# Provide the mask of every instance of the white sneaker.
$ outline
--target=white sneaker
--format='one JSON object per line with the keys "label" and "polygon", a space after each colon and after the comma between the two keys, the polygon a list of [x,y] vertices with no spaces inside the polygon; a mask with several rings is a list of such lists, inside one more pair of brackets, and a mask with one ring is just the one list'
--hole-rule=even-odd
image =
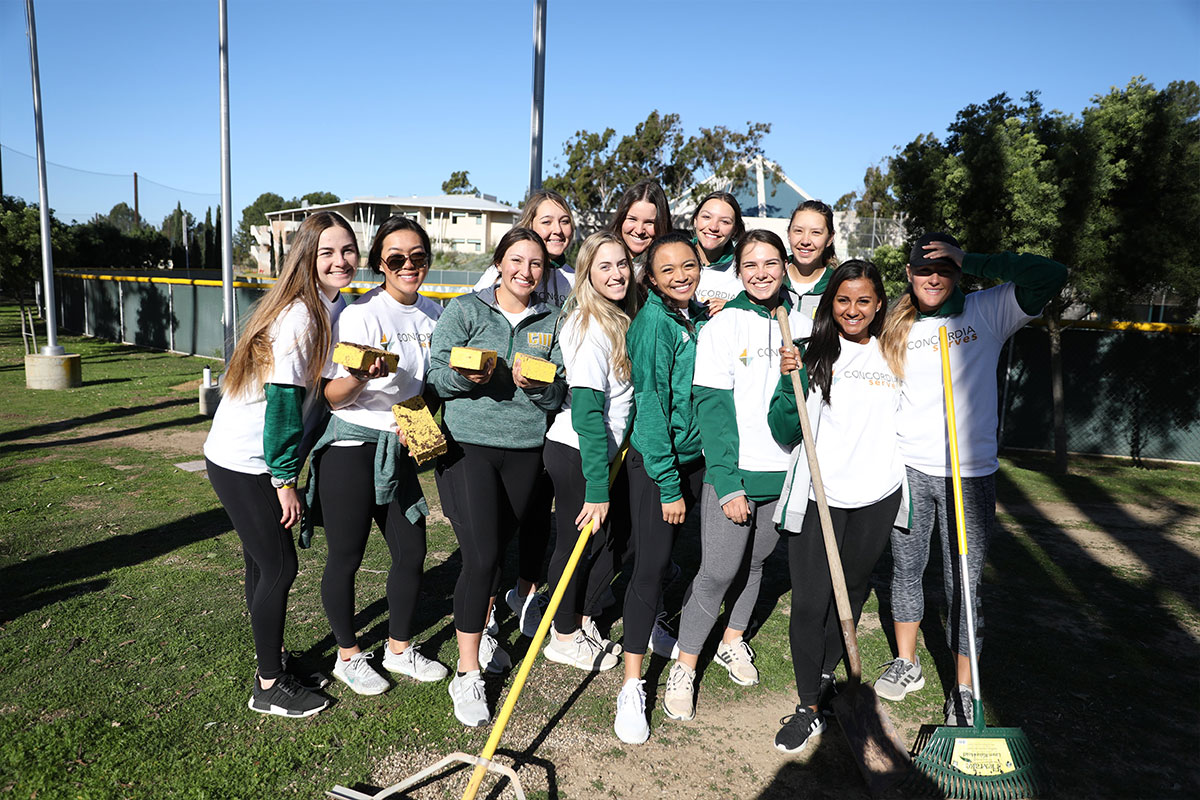
{"label": "white sneaker", "polygon": [[485,725],[492,719],[487,705],[485,687],[479,670],[474,670],[453,678],[448,685],[448,692],[451,698],[456,718],[463,724],[470,727],[477,727]]}
{"label": "white sneaker", "polygon": [[590,672],[601,672],[615,667],[619,662],[618,657],[603,650],[601,645],[586,635],[583,630],[577,630],[571,640],[565,641],[559,639],[552,625],[547,644],[543,651],[546,658],[553,662],[569,665]]}
{"label": "white sneaker", "polygon": [[670,667],[663,700],[663,712],[670,718],[684,721],[693,719],[695,714],[694,689],[695,670],[677,661]]}
{"label": "white sneaker", "polygon": [[759,683],[759,674],[752,662],[754,654],[750,646],[740,637],[729,643],[722,642],[719,646],[714,661],[725,667],[729,673],[731,680],[738,684],[746,686],[755,685]]}
{"label": "white sneaker", "polygon": [[646,698],[643,679],[627,679],[618,694],[614,731],[621,741],[630,744],[641,744],[647,741],[650,731],[645,712]]}
{"label": "white sneaker", "polygon": [[482,635],[479,647],[478,659],[481,669],[491,673],[498,673],[511,668],[512,664],[511,658],[499,645],[498,641],[486,632]]}
{"label": "white sneaker", "polygon": [[520,631],[524,636],[532,638],[541,622],[543,610],[548,603],[548,599],[544,594],[532,591],[527,595],[521,596],[515,587],[506,593],[505,602],[518,617]]}
{"label": "white sneaker", "polygon": [[623,652],[623,647],[619,644],[603,636],[599,631],[594,619],[588,618],[582,625],[582,629],[584,634],[600,645],[603,650],[616,656],[620,656]]}
{"label": "white sneaker", "polygon": [[420,682],[437,682],[449,676],[449,669],[444,665],[421,654],[414,645],[410,645],[404,652],[398,654],[391,651],[390,646],[385,643],[382,667],[394,673],[398,673],[414,679]]}
{"label": "white sneaker", "polygon": [[677,659],[679,655],[679,649],[677,640],[664,625],[661,616],[656,621],[652,629],[649,641],[649,648],[652,653],[668,659]]}
{"label": "white sneaker", "polygon": [[495,614],[495,609],[494,604],[489,610],[488,620],[484,632],[494,638],[499,636],[500,630]]}
{"label": "white sneaker", "polygon": [[373,653],[359,652],[347,660],[340,659],[340,655],[335,655],[335,664],[332,672],[333,676],[347,685],[355,692],[362,695],[377,695],[386,691],[389,687],[388,681],[367,662],[373,657]]}

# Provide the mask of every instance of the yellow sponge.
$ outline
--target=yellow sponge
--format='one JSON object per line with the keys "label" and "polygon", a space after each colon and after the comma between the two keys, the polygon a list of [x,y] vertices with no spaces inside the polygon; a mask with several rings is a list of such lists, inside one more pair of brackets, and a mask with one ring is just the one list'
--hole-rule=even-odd
{"label": "yellow sponge", "polygon": [[552,362],[522,353],[516,353],[514,360],[519,359],[521,363],[520,371],[525,378],[534,381],[552,383],[556,375],[556,366]]}
{"label": "yellow sponge", "polygon": [[332,357],[333,362],[345,366],[349,369],[363,371],[368,370],[377,358],[383,358],[390,373],[398,370],[399,362],[399,355],[380,349],[347,342],[338,342],[335,347]]}
{"label": "yellow sponge", "polygon": [[406,434],[408,450],[419,465],[447,451],[447,442],[442,432],[434,420],[423,398],[419,395],[391,407],[398,426]]}
{"label": "yellow sponge", "polygon": [[462,346],[452,348],[449,362],[451,367],[476,371],[486,369],[488,364],[496,360],[497,354],[496,350],[487,350]]}

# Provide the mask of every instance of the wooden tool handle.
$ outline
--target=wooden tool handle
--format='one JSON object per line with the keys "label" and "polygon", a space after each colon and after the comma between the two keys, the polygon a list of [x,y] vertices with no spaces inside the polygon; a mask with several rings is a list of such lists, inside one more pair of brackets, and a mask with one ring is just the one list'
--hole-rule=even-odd
{"label": "wooden tool handle", "polygon": [[[837,544],[815,449],[815,443],[805,401],[800,375],[798,369],[790,373],[802,432],[802,444],[808,461],[814,494],[816,499],[832,585],[846,649],[848,673],[852,684],[861,682],[861,662],[858,649],[856,631]],[[775,312],[785,346],[792,346],[792,338],[786,308],[780,304]],[[793,485],[792,492],[804,489]]]}

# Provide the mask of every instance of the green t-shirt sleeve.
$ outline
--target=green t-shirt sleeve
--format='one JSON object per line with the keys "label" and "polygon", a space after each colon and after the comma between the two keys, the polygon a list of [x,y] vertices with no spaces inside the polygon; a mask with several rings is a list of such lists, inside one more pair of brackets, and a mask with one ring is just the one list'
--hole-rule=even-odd
{"label": "green t-shirt sleeve", "polygon": [[302,386],[276,384],[267,383],[265,387],[266,403],[263,438],[264,458],[272,475],[282,480],[296,479],[302,466],[299,462],[299,450],[303,436],[303,407],[306,391]]}
{"label": "green t-shirt sleeve", "polygon": [[1068,275],[1066,266],[1047,258],[1036,255],[1006,252],[990,255],[969,253],[964,255],[962,267],[964,273],[1014,283],[1015,297],[1022,311],[1031,316],[1039,316],[1046,304],[1057,295],[1066,282]]}
{"label": "green t-shirt sleeve", "polygon": [[608,464],[608,439],[604,416],[605,394],[595,389],[576,387],[571,389],[571,417],[572,425],[579,438],[579,447],[585,484],[585,503],[603,503],[609,501]]}
{"label": "green t-shirt sleeve", "polygon": [[732,390],[695,386],[693,390],[694,406],[705,457],[705,482],[712,485],[718,497],[723,499],[733,495],[744,494],[744,486],[738,469],[739,439],[736,423],[736,411]]}
{"label": "green t-shirt sleeve", "polygon": [[[785,446],[793,447],[802,440],[802,430],[797,410],[793,385],[791,375],[781,375],[771,399],[768,411],[768,425],[776,441]],[[808,393],[808,381],[806,367],[802,364],[799,371],[802,388],[806,398]]]}
{"label": "green t-shirt sleeve", "polygon": [[627,340],[630,353],[639,448],[647,473],[659,487],[661,503],[669,503],[683,498],[677,459],[671,438],[669,419],[672,396],[670,378],[674,363],[674,353],[671,346],[672,324],[668,320],[661,331],[652,325],[648,331],[636,326],[631,326],[631,336]]}

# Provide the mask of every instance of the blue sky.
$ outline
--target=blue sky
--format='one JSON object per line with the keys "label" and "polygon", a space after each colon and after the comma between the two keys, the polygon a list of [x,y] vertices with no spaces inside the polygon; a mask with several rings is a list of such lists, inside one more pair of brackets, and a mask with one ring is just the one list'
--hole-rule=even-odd
{"label": "blue sky", "polygon": [[[960,108],[1006,91],[1014,98],[1038,88],[1047,107],[1077,113],[1096,95],[1141,75],[1160,88],[1173,80],[1200,79],[1200,0],[989,2],[770,2],[754,0],[655,2],[549,0],[544,174],[551,174],[567,137],[579,129],[629,131],[653,109],[680,114],[689,133],[703,126],[770,122],[765,152],[808,192],[830,201],[860,185],[864,169],[923,132],[942,133]],[[479,189],[518,202],[527,186],[533,1],[412,2],[229,0],[233,216],[265,190],[289,197],[324,189],[342,196],[434,194],[452,170],[466,169]],[[140,173],[143,214],[156,223],[177,200],[200,216],[219,200],[217,0],[36,0],[47,159],[76,170],[50,169],[50,203],[64,219],[87,217],[133,195],[130,173]],[[5,192],[37,199],[31,159],[35,144],[23,0],[0,0],[0,138]]]}

